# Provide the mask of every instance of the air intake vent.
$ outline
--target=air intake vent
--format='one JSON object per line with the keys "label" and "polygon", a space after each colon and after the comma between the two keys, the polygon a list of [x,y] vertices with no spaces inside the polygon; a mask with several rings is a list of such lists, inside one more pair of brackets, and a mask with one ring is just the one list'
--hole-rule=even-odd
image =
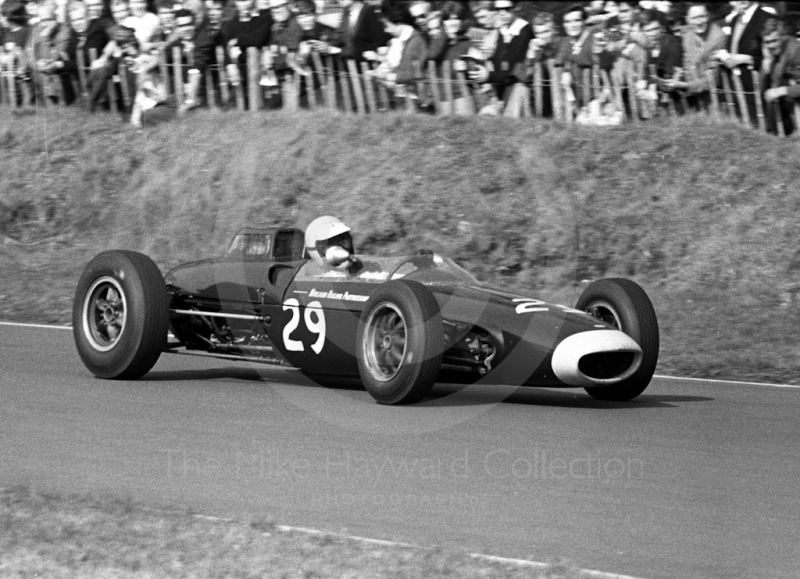
{"label": "air intake vent", "polygon": [[580,372],[589,377],[595,379],[610,379],[621,375],[629,369],[634,361],[635,354],[631,352],[602,352],[585,355],[581,358],[578,364],[578,368]]}

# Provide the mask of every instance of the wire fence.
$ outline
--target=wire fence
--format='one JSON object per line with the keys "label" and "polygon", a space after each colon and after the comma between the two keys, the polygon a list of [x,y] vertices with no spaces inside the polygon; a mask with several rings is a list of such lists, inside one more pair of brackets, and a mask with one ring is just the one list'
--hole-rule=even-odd
{"label": "wire fence", "polygon": [[[655,70],[602,69],[598,66],[567,73],[553,61],[527,63],[519,76],[529,79],[506,87],[500,100],[493,86],[469,81],[463,67],[451,61],[427,63],[424,77],[412,83],[394,85],[381,81],[373,64],[342,59],[313,52],[305,66],[294,66],[274,73],[263,68],[263,55],[258,49],[249,48],[240,75],[217,63],[206,66],[199,83],[201,100],[207,107],[257,111],[281,108],[289,111],[327,109],[353,114],[369,114],[392,110],[450,115],[492,114],[518,118],[547,117],[565,123],[606,124],[637,123],[656,116],[678,116],[694,110],[719,118],[730,117],[756,129],[776,131],[783,136],[785,123],[796,128],[800,113],[798,101],[789,106],[764,101],[758,71],[719,67],[706,69],[706,91],[693,95],[683,91],[660,91],[657,87]],[[15,108],[63,106],[70,100],[65,92],[72,91],[79,106],[92,109],[92,100],[101,96],[113,112],[130,111],[143,87],[142,75],[131,70],[122,59],[99,88],[91,67],[78,51],[77,74],[46,74],[29,65],[24,73],[22,53],[4,53],[0,59],[0,106]],[[149,76],[160,88],[158,101],[184,109],[189,68],[179,47],[175,46],[171,54],[159,51],[157,70]],[[216,48],[216,63],[225,62],[222,46]],[[745,91],[742,74],[750,76],[752,89]],[[97,55],[90,51],[89,62],[94,62]]]}

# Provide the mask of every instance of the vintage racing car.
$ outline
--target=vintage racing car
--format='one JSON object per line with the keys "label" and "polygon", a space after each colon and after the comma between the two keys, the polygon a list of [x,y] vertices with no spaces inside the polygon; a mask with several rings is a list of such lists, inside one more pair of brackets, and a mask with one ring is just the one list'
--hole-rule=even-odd
{"label": "vintage racing car", "polygon": [[148,373],[163,352],[192,353],[293,367],[321,383],[359,379],[378,403],[393,404],[420,402],[436,382],[501,384],[554,387],[582,387],[596,399],[618,401],[634,399],[647,387],[654,372],[659,352],[659,332],[655,312],[645,292],[635,282],[621,278],[597,280],[586,287],[574,308],[556,305],[484,285],[447,257],[425,250],[409,256],[352,258],[347,267],[308,257],[301,230],[290,228],[244,228],[235,235],[225,256],[180,265],[163,275],[153,261],[141,253],[119,250],[101,252],[87,264],[76,289],[73,310],[73,333],[79,356],[96,377],[115,379],[134,379]]}

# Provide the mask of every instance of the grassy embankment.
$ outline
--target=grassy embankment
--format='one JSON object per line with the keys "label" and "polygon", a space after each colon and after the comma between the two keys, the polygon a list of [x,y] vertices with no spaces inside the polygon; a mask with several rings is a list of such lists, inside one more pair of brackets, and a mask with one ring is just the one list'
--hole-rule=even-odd
{"label": "grassy embankment", "polygon": [[4,577],[31,577],[97,579],[170,579],[208,577],[266,578],[416,578],[456,577],[470,579],[579,579],[588,576],[565,562],[557,562],[543,566],[525,566],[477,559],[464,552],[373,544],[332,535],[314,535],[283,530],[267,519],[242,522],[207,519],[185,512],[154,511],[125,500],[109,497],[64,496],[33,493],[23,488],[0,493],[0,574]]}
{"label": "grassy embankment", "polygon": [[572,304],[580,291],[578,280],[611,276],[627,276],[645,286],[657,310],[663,335],[659,372],[711,377],[800,382],[798,340],[800,272],[800,233],[795,220],[800,211],[800,147],[797,140],[772,138],[734,125],[695,118],[615,128],[585,128],[488,118],[454,119],[390,115],[366,118],[305,114],[299,116],[201,112],[136,133],[105,115],[94,117],[51,110],[21,117],[0,110],[0,319],[37,322],[68,323],[74,284],[84,264],[99,250],[122,247],[146,252],[163,268],[219,252],[240,224],[293,223],[302,227],[318,214],[329,213],[343,217],[354,229],[358,249],[364,253],[407,253],[426,246],[451,256],[487,282]]}

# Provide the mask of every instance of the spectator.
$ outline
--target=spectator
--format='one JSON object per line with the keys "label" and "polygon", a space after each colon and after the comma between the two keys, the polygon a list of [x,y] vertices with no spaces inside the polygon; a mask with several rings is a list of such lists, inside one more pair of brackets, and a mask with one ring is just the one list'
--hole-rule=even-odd
{"label": "spectator", "polygon": [[159,17],[155,14],[147,10],[147,5],[146,0],[130,0],[129,6],[131,14],[122,21],[122,25],[134,30],[137,40],[142,51],[149,51],[157,41],[161,33]]}
{"label": "spectator", "polygon": [[276,61],[275,66],[276,70],[282,70],[288,68],[286,64],[286,54],[296,54],[301,40],[303,32],[294,16],[289,4],[289,0],[271,0],[271,13],[273,21],[271,32],[271,45],[278,47],[278,55],[282,57],[280,62]]}
{"label": "spectator", "polygon": [[[724,30],[731,36],[726,49],[717,52],[717,58],[724,66],[740,74],[742,83],[746,98],[748,112],[739,111],[741,115],[747,114],[754,125],[757,121],[753,79],[751,69],[760,70],[762,58],[761,33],[765,21],[772,15],[759,6],[759,2],[744,0],[730,1],[733,10],[726,18],[726,26]],[[738,108],[738,101],[734,101],[734,106]]]}
{"label": "spectator", "polygon": [[469,30],[468,34],[474,45],[480,49],[483,54],[484,59],[488,59],[494,54],[497,43],[497,39],[498,35],[496,23],[496,13],[493,9],[493,1],[491,0],[472,2],[471,8],[477,25]]}
{"label": "spectator", "polygon": [[[472,105],[472,96],[471,92],[461,93],[462,89],[469,91],[465,82],[463,87],[455,82],[460,72],[463,79],[468,66],[466,58],[470,52],[475,50],[467,33],[472,23],[469,5],[463,2],[449,1],[442,6],[441,15],[446,44],[436,60],[438,71],[438,78],[444,78],[444,62],[448,63],[454,93],[453,114],[473,114]],[[439,109],[446,113],[450,112],[450,101],[444,90],[440,87],[439,94],[440,98]]]}
{"label": "spectator", "polygon": [[448,61],[454,62],[463,58],[473,46],[467,32],[472,25],[472,17],[468,3],[454,1],[448,1],[443,5],[440,13],[444,34],[446,41],[444,48],[438,56],[437,63]]}
{"label": "spectator", "polygon": [[173,0],[157,0],[157,15],[159,22],[160,33],[162,45],[175,39],[175,24],[174,11],[175,9]]}
{"label": "spectator", "polygon": [[495,0],[494,5],[498,35],[495,50],[490,60],[491,68],[480,66],[469,73],[471,80],[478,82],[490,82],[494,87],[498,98],[503,99],[508,88],[515,83],[525,78],[526,73],[524,65],[529,44],[533,37],[533,31],[530,23],[515,14],[516,2],[509,0]]}
{"label": "spectator", "polygon": [[112,17],[115,23],[119,24],[123,24],[126,18],[131,15],[131,14],[127,0],[112,0],[110,8],[111,10]]}
{"label": "spectator", "polygon": [[88,26],[86,32],[86,38],[82,47],[85,57],[84,62],[91,65],[90,52],[93,48],[99,57],[110,39],[109,35],[107,31],[114,23],[112,18],[104,14],[103,0],[85,0],[86,12],[86,16],[88,20]]}
{"label": "spectator", "polygon": [[706,109],[710,102],[710,91],[716,87],[708,80],[707,71],[715,68],[716,64],[712,56],[727,44],[727,38],[719,25],[710,21],[708,7],[703,3],[693,3],[688,8],[686,16],[687,24],[681,34],[684,79],[665,79],[665,86],[669,89],[686,90],[689,95],[689,104],[692,108],[701,109]]}
{"label": "spectator", "polygon": [[[213,55],[213,44],[205,28],[199,28],[196,24],[196,15],[190,10],[183,8],[175,11],[175,18],[177,38],[173,41],[166,45],[166,56],[169,63],[181,67],[184,88],[183,92],[184,102],[178,102],[179,111],[190,110],[200,105],[201,88],[204,82],[205,72],[212,61]],[[179,49],[181,56],[180,62],[176,63],[173,56],[175,47]]]}
{"label": "spectator", "polygon": [[[305,76],[311,76],[316,69],[312,57],[312,53],[329,54],[331,46],[331,42],[335,40],[337,30],[318,21],[317,14],[317,6],[313,0],[297,0],[295,4],[296,17],[301,33],[297,57],[295,61],[295,70]],[[314,78],[314,87],[319,89],[318,79]]]}
{"label": "spectator", "polygon": [[585,106],[584,90],[576,90],[583,85],[583,71],[591,69],[595,62],[595,57],[593,46],[592,30],[585,25],[586,13],[581,5],[573,5],[563,14],[563,20],[565,36],[560,39],[556,52],[556,64],[564,69],[560,83],[569,89],[567,98],[576,100],[579,107]]}
{"label": "spectator", "polygon": [[27,48],[32,38],[32,29],[29,23],[29,16],[24,3],[19,0],[5,0],[0,7],[0,11],[7,24],[7,28],[1,31],[2,33],[0,48],[5,49],[5,53],[1,54],[2,62],[8,71],[9,67],[14,70],[15,83],[17,87],[17,100],[21,103],[23,82],[25,87],[30,88],[31,63],[26,53]]}
{"label": "spectator", "polygon": [[647,40],[647,60],[649,83],[655,85],[659,91],[679,105],[679,102],[676,85],[669,80],[682,80],[683,51],[680,39],[666,32],[663,13],[657,10],[651,9],[643,12],[641,20],[643,32]]}
{"label": "spectator", "polygon": [[75,95],[72,84],[72,77],[68,72],[64,73],[64,61],[69,59],[70,52],[74,55],[75,47],[70,42],[70,32],[69,27],[56,21],[55,12],[56,7],[54,3],[45,3],[40,5],[39,16],[39,21],[33,28],[33,57],[35,65],[35,75],[36,99],[45,98],[57,103],[61,98],[67,105],[75,101]]}
{"label": "spectator", "polygon": [[424,78],[424,69],[427,56],[427,45],[422,33],[414,26],[415,22],[406,5],[389,0],[384,0],[381,6],[381,17],[387,33],[392,37],[383,61],[379,67],[373,73],[389,87],[394,88],[396,97],[402,97],[414,91],[409,89],[415,82]]}
{"label": "spectator", "polygon": [[226,0],[205,0],[205,6],[207,27],[210,34],[216,45],[220,45],[221,40],[220,33],[219,35],[221,29],[225,10]]}
{"label": "spectator", "polygon": [[[107,88],[108,83],[119,71],[119,63],[131,61],[140,53],[134,30],[115,23],[108,30],[109,42],[105,45],[101,56],[92,62],[89,77],[89,83],[91,88],[90,99],[90,111],[94,112],[99,105],[105,105],[110,104],[108,98],[118,98],[119,94],[109,96]],[[119,82],[130,82],[129,78],[122,78]]]}
{"label": "spectator", "polygon": [[257,48],[260,52],[264,47],[270,46],[272,25],[272,18],[269,13],[259,14],[255,13],[255,6],[253,0],[235,0],[237,13],[236,17],[222,23],[221,35],[225,51],[225,58],[226,68],[231,83],[235,85],[242,85],[244,89],[243,93],[246,100],[248,97],[247,50],[251,47]]}
{"label": "spectator", "polygon": [[301,30],[301,43],[304,42],[308,43],[307,52],[316,51],[326,53],[329,51],[331,42],[335,40],[336,31],[335,29],[320,22],[317,17],[317,4],[312,0],[296,0],[295,6],[297,22]]}
{"label": "spectator", "polygon": [[767,128],[769,132],[777,133],[776,107],[781,113],[784,131],[787,136],[796,131],[796,120],[792,116],[794,106],[800,98],[800,40],[792,36],[789,27],[774,16],[766,19],[762,28],[762,42],[765,49],[762,70],[764,78],[764,99],[767,103],[766,112]]}
{"label": "spectator", "polygon": [[421,31],[428,45],[428,60],[437,60],[445,50],[448,40],[443,31],[441,13],[437,10],[433,10],[431,2],[425,1],[417,0],[410,3],[409,10],[414,18],[416,27]]}
{"label": "spectator", "polygon": [[[552,97],[550,88],[551,80],[550,70],[548,63],[555,57],[559,39],[556,33],[554,14],[548,12],[539,12],[534,16],[532,24],[534,34],[534,38],[530,41],[526,57],[528,69],[526,78],[529,84],[535,83],[534,68],[539,67],[539,81],[542,85],[542,113],[544,117],[549,118],[553,116],[552,103]],[[536,90],[531,90],[531,98],[535,98]]]}
{"label": "spectator", "polygon": [[376,52],[378,48],[387,45],[390,38],[374,6],[366,3],[362,0],[339,0],[339,5],[343,8],[339,32],[334,48],[338,50],[342,59],[351,59],[362,60],[366,52],[370,57]]}

